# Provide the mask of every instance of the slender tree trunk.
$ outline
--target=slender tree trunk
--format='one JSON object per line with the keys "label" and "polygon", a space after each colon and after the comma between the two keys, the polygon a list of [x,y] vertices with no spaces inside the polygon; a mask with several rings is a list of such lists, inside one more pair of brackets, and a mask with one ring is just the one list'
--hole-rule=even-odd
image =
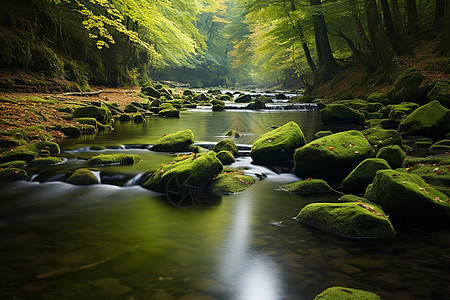
{"label": "slender tree trunk", "polygon": [[406,0],[406,6],[407,22],[408,20],[407,26],[408,34],[413,35],[417,34],[417,33],[419,29],[419,20],[416,2],[416,0]]}
{"label": "slender tree trunk", "polygon": [[450,1],[446,1],[445,4],[444,20],[443,29],[440,46],[443,53],[448,54],[450,53]]}
{"label": "slender tree trunk", "polygon": [[363,52],[370,55],[374,52],[373,51],[372,46],[369,41],[362,25],[357,13],[356,5],[355,4],[355,0],[349,0],[350,6],[351,6],[351,10],[352,18],[362,45]]}
{"label": "slender tree trunk", "polygon": [[[328,32],[324,16],[322,13],[314,13],[313,17],[315,36],[316,47],[318,55],[318,63],[319,67],[323,67],[327,71],[331,71],[337,68],[337,64],[333,56],[328,37]],[[310,0],[310,6],[321,6],[321,0]]]}
{"label": "slender tree trunk", "polygon": [[441,29],[444,21],[445,3],[447,2],[444,0],[436,0],[435,3],[435,11],[433,23],[433,28],[436,29]]}
{"label": "slender tree trunk", "polygon": [[388,0],[381,0],[381,5],[384,16],[386,31],[391,44],[394,51],[397,56],[401,56],[404,52],[404,50],[400,41],[397,30],[395,29],[390,10],[388,2]]}
{"label": "slender tree trunk", "polygon": [[382,26],[379,18],[377,6],[375,0],[366,0],[365,5],[365,9],[367,14],[369,34],[374,51],[378,64],[385,72],[390,73],[393,69],[394,65],[393,62],[393,58],[394,54],[389,44],[385,42],[388,39],[383,27]]}
{"label": "slender tree trunk", "polygon": [[391,6],[393,18],[393,21],[398,34],[399,40],[400,41],[405,52],[411,55],[413,54],[413,52],[410,43],[409,44],[407,33],[403,25],[403,22],[399,7],[398,0],[391,0]]}

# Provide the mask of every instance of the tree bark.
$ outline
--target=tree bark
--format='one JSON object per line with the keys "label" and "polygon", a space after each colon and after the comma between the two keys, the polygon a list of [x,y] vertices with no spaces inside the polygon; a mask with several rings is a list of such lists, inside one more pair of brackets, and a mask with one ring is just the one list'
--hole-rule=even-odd
{"label": "tree bark", "polygon": [[381,5],[384,16],[386,31],[391,44],[394,51],[397,56],[401,56],[404,52],[397,30],[395,29],[393,21],[388,2],[387,0],[381,0]]}
{"label": "tree bark", "polygon": [[404,26],[403,27],[403,22],[399,7],[398,0],[391,0],[391,6],[394,24],[398,34],[399,39],[405,52],[411,55],[413,54],[412,48],[409,42],[408,38],[407,33]]}
{"label": "tree bark", "polygon": [[444,20],[443,29],[440,46],[443,53],[448,54],[450,53],[450,5],[450,1],[446,1],[445,4]]}
{"label": "tree bark", "polygon": [[351,10],[352,18],[362,45],[363,52],[367,54],[372,54],[373,50],[372,46],[369,41],[362,25],[357,13],[356,5],[355,4],[355,0],[349,0],[350,6],[351,6]]}
{"label": "tree bark", "polygon": [[[328,32],[324,16],[321,12],[313,15],[314,28],[315,34],[316,49],[318,54],[318,62],[319,68],[321,67],[325,69],[326,72],[331,72],[337,68],[338,66],[333,56],[328,37]],[[310,6],[321,6],[321,0],[310,0]]]}
{"label": "tree bark", "polygon": [[416,2],[415,0],[406,0],[406,4],[407,24],[407,28],[408,34],[413,35],[417,34],[419,29],[419,20]]}
{"label": "tree bark", "polygon": [[447,1],[443,0],[436,0],[435,3],[435,11],[433,23],[433,28],[436,29],[441,29],[444,22],[445,2]]}

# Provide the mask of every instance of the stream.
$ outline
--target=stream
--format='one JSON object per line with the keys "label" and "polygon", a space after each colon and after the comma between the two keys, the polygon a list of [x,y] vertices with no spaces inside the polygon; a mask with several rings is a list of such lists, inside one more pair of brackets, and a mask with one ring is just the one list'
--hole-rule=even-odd
{"label": "stream", "polygon": [[[63,164],[35,170],[32,181],[2,184],[0,207],[0,272],[1,276],[0,299],[238,299],[243,300],[310,299],[328,287],[337,285],[373,291],[383,299],[450,299],[450,230],[446,228],[425,228],[394,224],[398,236],[390,240],[356,240],[343,238],[298,224],[294,218],[305,204],[321,201],[337,201],[338,195],[299,197],[281,190],[279,185],[299,180],[287,167],[265,167],[252,164],[250,156],[240,156],[232,166],[247,167],[246,173],[255,177],[258,181],[246,191],[232,195],[202,194],[199,204],[186,210],[172,206],[163,195],[142,188],[136,184],[144,174],[171,160],[174,155],[149,151],[150,146],[164,134],[188,128],[192,129],[197,144],[208,145],[224,139],[225,132],[232,128],[243,135],[234,142],[247,150],[256,139],[273,127],[295,120],[309,142],[319,130],[339,131],[346,128],[323,127],[318,111],[302,108],[280,113],[276,110],[248,111],[236,109],[218,112],[202,109],[180,112],[180,119],[147,118],[144,124],[116,123],[114,132],[62,140],[60,156],[66,158]],[[102,153],[127,153],[140,155],[144,160],[132,166],[113,166],[97,168],[102,184],[89,186],[77,186],[64,183],[64,175],[81,167],[87,167],[87,159]]]}

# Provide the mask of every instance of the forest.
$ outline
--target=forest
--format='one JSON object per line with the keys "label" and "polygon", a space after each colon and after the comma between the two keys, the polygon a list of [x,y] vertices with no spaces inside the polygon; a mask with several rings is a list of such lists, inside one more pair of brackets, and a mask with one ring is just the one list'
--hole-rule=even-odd
{"label": "forest", "polygon": [[[88,90],[90,85],[122,86],[142,84],[149,80],[164,80],[188,83],[193,87],[305,87],[310,89],[339,76],[352,69],[364,78],[358,84],[367,86],[363,93],[376,91],[385,83],[393,82],[403,68],[422,64],[428,73],[449,73],[449,63],[450,9],[444,0],[381,0],[309,0],[272,0],[268,1],[250,0],[195,0],[157,1],[135,0],[125,1],[85,0],[81,1],[65,0],[22,0],[1,2],[0,23],[1,27],[1,89],[8,89],[8,83],[15,78],[10,70],[27,72],[38,81],[39,74],[75,83],[82,90]],[[426,56],[441,56],[431,61]]]}

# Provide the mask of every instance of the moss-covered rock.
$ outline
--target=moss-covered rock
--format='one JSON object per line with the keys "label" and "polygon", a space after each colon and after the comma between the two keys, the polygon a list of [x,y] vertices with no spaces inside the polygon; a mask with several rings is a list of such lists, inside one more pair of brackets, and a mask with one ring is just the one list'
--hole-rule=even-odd
{"label": "moss-covered rock", "polygon": [[378,112],[379,111],[384,107],[386,107],[383,104],[375,102],[376,103],[374,103],[370,102],[372,103],[367,103],[365,110],[370,113]]}
{"label": "moss-covered rock", "polygon": [[299,127],[295,122],[291,121],[271,131],[266,133],[254,143],[250,152],[250,155],[253,161],[263,163],[275,163],[291,161],[294,157],[294,153],[296,149],[302,146],[306,143],[303,133]]}
{"label": "moss-covered rock", "polygon": [[18,146],[22,143],[20,141],[11,137],[5,136],[4,137],[0,137],[0,148],[9,148]]}
{"label": "moss-covered rock", "polygon": [[136,163],[142,161],[142,158],[140,156],[131,154],[100,154],[89,159],[89,164],[94,165],[100,166],[107,165],[131,165]]}
{"label": "moss-covered rock", "polygon": [[351,288],[335,286],[336,287],[331,287],[327,289],[315,297],[314,300],[363,300],[361,299],[368,300],[382,300],[379,296],[371,292]]}
{"label": "moss-covered rock", "polygon": [[327,193],[331,192],[331,189],[327,182],[321,179],[309,179],[307,180],[299,181],[287,184],[281,186],[281,188],[292,193],[299,195],[305,195],[314,194]]}
{"label": "moss-covered rock", "polygon": [[247,94],[243,94],[239,96],[234,100],[237,103],[249,103],[253,100],[252,99],[251,95]]}
{"label": "moss-covered rock", "polygon": [[399,124],[399,131],[401,134],[414,135],[419,135],[431,137],[441,137],[450,131],[450,110],[444,107],[437,101],[433,101],[418,108]]}
{"label": "moss-covered rock", "polygon": [[127,104],[124,109],[125,113],[134,113],[138,112],[138,108],[135,105],[131,104]]}
{"label": "moss-covered rock", "polygon": [[397,145],[391,145],[383,147],[379,150],[376,156],[376,158],[384,159],[389,165],[392,169],[398,168],[402,166],[402,162],[406,157],[406,155],[402,149]]}
{"label": "moss-covered rock", "polygon": [[213,105],[211,109],[213,110],[211,111],[223,111],[224,109],[224,107],[220,105]]}
{"label": "moss-covered rock", "polygon": [[389,103],[389,99],[386,94],[378,92],[376,92],[371,94],[367,97],[367,101],[369,102],[376,103],[380,103],[384,105],[386,105]]}
{"label": "moss-covered rock", "polygon": [[94,118],[99,122],[106,124],[107,123],[111,120],[111,113],[107,107],[105,106],[98,107],[96,106],[83,106],[85,107],[80,107],[74,110],[73,115],[76,118],[83,118],[87,117]]}
{"label": "moss-covered rock", "polygon": [[225,133],[225,137],[226,136],[234,138],[239,138],[240,136],[240,134],[234,130],[232,129],[228,131]]}
{"label": "moss-covered rock", "polygon": [[212,180],[220,173],[222,172],[223,166],[217,158],[215,153],[211,151],[210,152],[204,153],[185,155],[176,158],[170,163],[162,166],[152,174],[153,175],[142,184],[143,187],[152,190],[165,193],[169,192],[188,193],[192,189],[202,190],[207,187]]}
{"label": "moss-covered rock", "polygon": [[99,181],[92,171],[88,169],[78,169],[68,177],[64,182],[76,185],[88,185],[97,184],[100,182]]}
{"label": "moss-covered rock", "polygon": [[14,161],[30,161],[39,155],[37,153],[31,150],[24,146],[19,146],[10,151],[2,152],[0,155],[0,163],[4,163]]}
{"label": "moss-covered rock", "polygon": [[215,178],[210,187],[212,190],[220,193],[229,194],[234,193],[241,192],[245,190],[255,183],[255,179],[253,177],[246,175],[242,171],[238,170],[232,170],[234,171],[225,172],[225,171],[221,173]]}
{"label": "moss-covered rock", "polygon": [[123,122],[127,122],[131,121],[132,117],[132,115],[127,113],[123,113],[125,114],[121,114],[118,119],[119,121]]}
{"label": "moss-covered rock", "polygon": [[158,98],[161,96],[161,93],[156,89],[152,86],[150,85],[146,85],[141,88],[141,93],[145,95],[153,97]]}
{"label": "moss-covered rock", "polygon": [[75,120],[77,121],[75,122],[78,122],[80,124],[91,125],[97,127],[97,120],[94,118],[79,118]]}
{"label": "moss-covered rock", "polygon": [[63,159],[62,159],[58,157],[43,157],[39,158],[36,158],[31,161],[31,165],[34,166],[43,166],[54,165],[59,164],[63,162]]}
{"label": "moss-covered rock", "polygon": [[362,162],[343,180],[342,185],[345,191],[359,193],[364,193],[364,192],[369,184],[372,183],[377,171],[385,169],[390,169],[390,167],[386,160],[379,158],[368,158]]}
{"label": "moss-covered rock", "polygon": [[337,235],[352,238],[393,238],[396,233],[385,213],[379,208],[363,202],[347,202],[343,203],[315,203],[305,206],[299,213],[296,218],[300,223],[312,226]]}
{"label": "moss-covered rock", "polygon": [[450,108],[450,84],[446,82],[436,82],[433,87],[427,95],[427,98],[429,102],[436,100],[440,102],[441,104],[447,108]]}
{"label": "moss-covered rock", "polygon": [[322,138],[316,139],[295,151],[295,174],[300,177],[309,177],[328,178],[345,176],[361,162],[372,154],[372,149],[367,139],[363,136],[361,132],[355,130],[351,130],[330,135]]}
{"label": "moss-covered rock", "polygon": [[79,126],[79,127],[81,134],[82,135],[91,135],[96,133],[97,131],[95,126],[89,125],[83,125]]}
{"label": "moss-covered rock", "polygon": [[364,115],[351,108],[347,107],[346,105],[340,104],[329,104],[324,108],[320,110],[321,119],[324,124],[350,124],[363,125],[365,120]]}
{"label": "moss-covered rock", "polygon": [[178,118],[179,116],[179,110],[174,107],[171,104],[170,107],[168,107],[160,106],[160,111],[159,109],[158,115],[159,117],[168,118]]}
{"label": "moss-covered rock", "polygon": [[399,120],[407,116],[417,109],[420,106],[416,103],[410,102],[404,102],[400,104],[390,105],[387,106],[388,118],[393,119]]}
{"label": "moss-covered rock", "polygon": [[135,114],[134,113],[133,118],[134,123],[143,123],[145,121],[145,117],[141,114]]}
{"label": "moss-covered rock", "polygon": [[372,127],[367,129],[362,132],[373,148],[378,149],[388,145],[402,145],[402,139],[399,133],[395,130],[386,130],[382,128],[378,127]]}
{"label": "moss-covered rock", "polygon": [[261,109],[265,109],[266,107],[265,102],[258,98],[248,104],[245,108],[245,109],[256,110]]}
{"label": "moss-covered rock", "polygon": [[11,167],[18,168],[23,168],[28,166],[28,163],[26,161],[20,160],[18,161],[12,161],[0,164],[0,169],[5,168]]}
{"label": "moss-covered rock", "polygon": [[449,139],[445,139],[440,141],[439,141],[433,144],[430,148],[430,150],[437,152],[450,152],[450,141]]}
{"label": "moss-covered rock", "polygon": [[28,148],[32,151],[37,153],[40,155],[50,155],[59,154],[60,152],[60,148],[58,144],[54,142],[45,141],[41,141],[39,142],[33,143],[28,146]]}
{"label": "moss-covered rock", "polygon": [[79,127],[73,126],[68,125],[61,128],[60,130],[65,136],[70,137],[78,137],[81,135],[81,131]]}
{"label": "moss-covered rock", "polygon": [[383,207],[384,210],[391,215],[404,219],[417,220],[423,222],[437,222],[441,221],[450,222],[450,207],[447,196],[431,187],[420,177],[416,175],[392,170],[380,170],[377,173],[373,183],[366,190],[365,198]]}
{"label": "moss-covered rock", "polygon": [[416,102],[419,101],[418,96],[420,93],[420,86],[424,77],[418,68],[408,68],[403,71],[398,77],[395,81],[393,88],[389,91],[388,96],[391,100],[390,102],[395,104],[400,103],[406,101],[412,101]]}
{"label": "moss-covered rock", "polygon": [[233,155],[230,151],[226,150],[222,150],[216,154],[217,158],[220,160],[223,165],[229,165],[235,162],[235,159]]}
{"label": "moss-covered rock", "polygon": [[190,129],[186,129],[181,131],[175,132],[165,135],[156,141],[151,150],[155,151],[166,152],[181,152],[188,151],[190,145],[194,143],[194,134]]}
{"label": "moss-covered rock", "polygon": [[226,139],[219,142],[214,146],[213,151],[217,153],[218,153],[225,150],[230,151],[234,157],[238,157],[239,155],[238,149],[235,143],[230,139]]}
{"label": "moss-covered rock", "polygon": [[18,168],[12,167],[7,167],[9,168],[0,169],[0,182],[7,182],[24,180],[28,180],[29,176],[26,171]]}
{"label": "moss-covered rock", "polygon": [[331,131],[320,131],[316,133],[315,132],[315,137],[318,138],[320,138],[333,134]]}

